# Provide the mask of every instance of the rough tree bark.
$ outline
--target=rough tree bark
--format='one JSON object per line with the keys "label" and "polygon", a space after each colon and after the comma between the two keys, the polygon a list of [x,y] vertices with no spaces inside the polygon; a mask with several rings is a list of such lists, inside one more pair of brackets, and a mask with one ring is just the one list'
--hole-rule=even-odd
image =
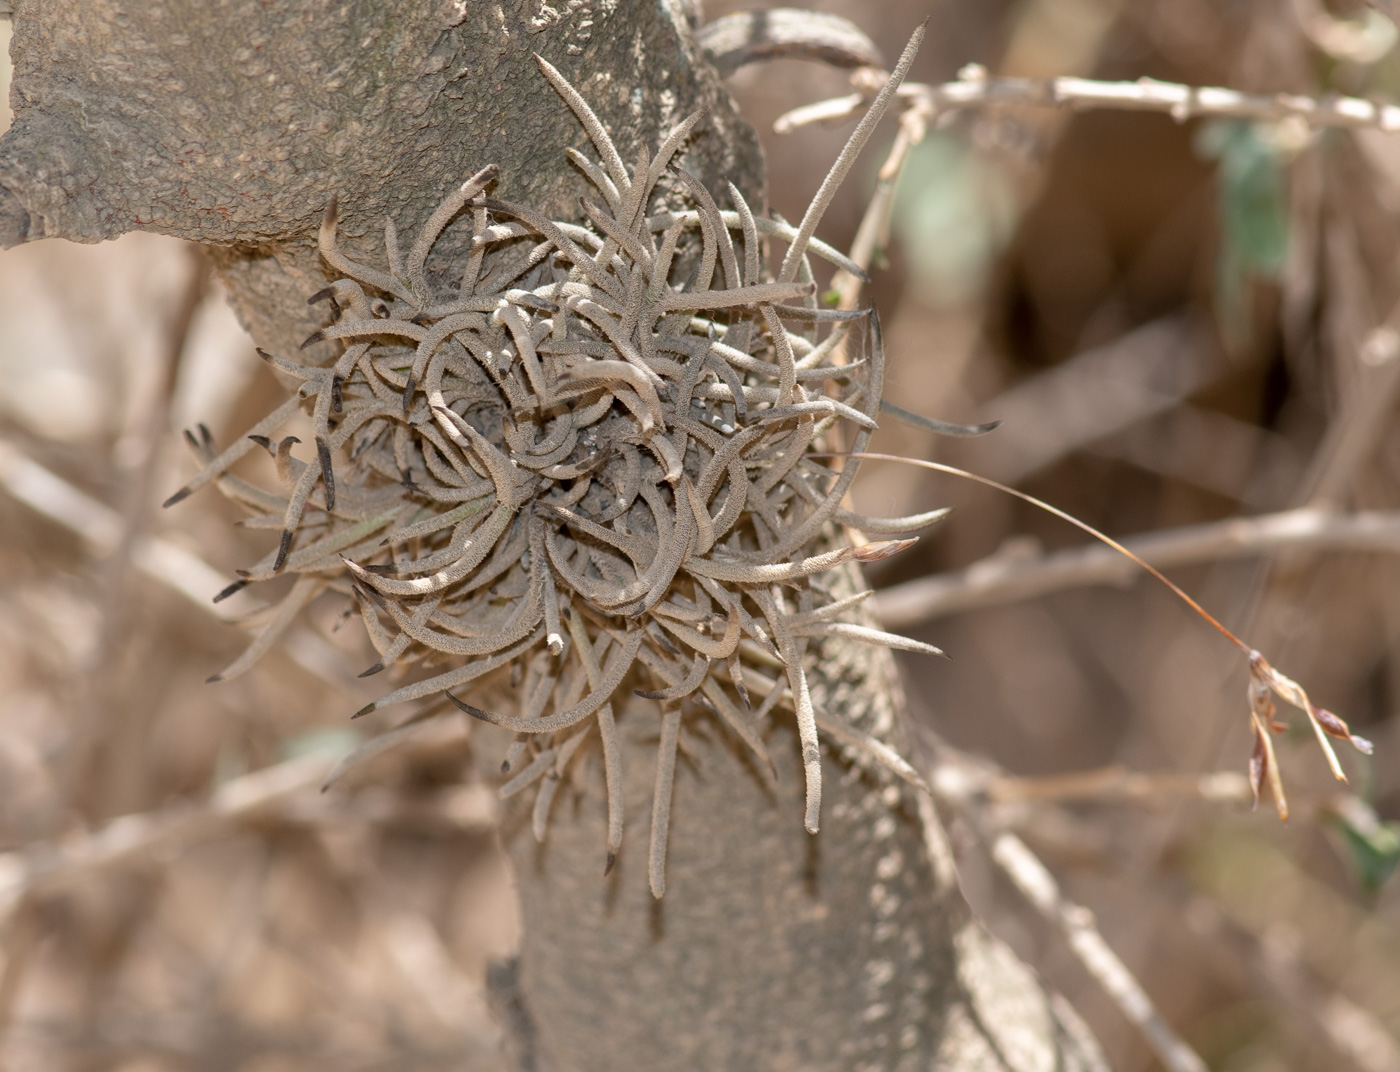
{"label": "rough tree bark", "polygon": [[[572,79],[614,133],[624,157],[699,106],[709,107],[708,133],[692,142],[686,165],[716,191],[730,178],[760,205],[763,169],[756,139],[697,50],[676,0],[458,0],[393,5],[385,0],[313,0],[288,6],[235,0],[15,0],[13,125],[0,143],[0,242],[7,246],[48,236],[90,243],[142,228],[201,242],[211,250],[244,322],[261,346],[286,353],[319,325],[305,298],[324,285],[314,232],[330,193],[340,195],[343,240],[377,262],[384,216],[411,234],[447,190],[489,161],[500,165],[499,188],[558,217],[571,217],[583,181],[564,163],[563,146],[584,144],[574,118],[540,77],[530,54],[540,52]],[[650,795],[657,718],[635,699],[620,718],[628,752],[630,837],[613,874],[602,878],[604,813],[599,765],[583,768],[541,848],[514,814],[502,833],[516,868],[525,926],[520,960],[494,980],[522,1069],[1099,1069],[1097,1050],[1072,1013],[968,916],[931,806],[860,758],[828,747],[822,833],[804,833],[797,734],[779,728],[768,743],[779,768],[781,792],[771,797],[728,736],[698,712],[687,717],[690,751],[677,776],[664,901],[652,901],[640,839]],[[811,674],[816,705],[898,744],[902,700],[889,653],[827,639]],[[462,247],[460,227],[437,248],[443,265]]]}

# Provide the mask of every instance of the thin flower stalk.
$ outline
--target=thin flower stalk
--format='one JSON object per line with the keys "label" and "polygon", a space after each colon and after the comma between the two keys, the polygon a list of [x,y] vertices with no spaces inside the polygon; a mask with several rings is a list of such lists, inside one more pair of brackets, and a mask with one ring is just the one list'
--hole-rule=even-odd
{"label": "thin flower stalk", "polygon": [[1255,742],[1248,765],[1251,784],[1257,804],[1263,784],[1267,779],[1280,819],[1287,820],[1289,812],[1271,734],[1283,732],[1288,727],[1276,719],[1275,697],[1301,710],[1309,721],[1332,773],[1338,781],[1348,781],[1330,739],[1335,738],[1349,742],[1358,751],[1369,756],[1374,751],[1371,741],[1352,732],[1345,722],[1335,714],[1313,703],[1302,686],[1273,667],[1262,654],[1243,641],[1168,577],[1124,545],[1077,518],[1033,496],[989,478],[942,463],[874,452],[844,452],[838,456],[898,462],[914,465],[971,480],[1020,499],[1071,524],[1129,559],[1154,577],[1247,657],[1249,673],[1248,709]]}

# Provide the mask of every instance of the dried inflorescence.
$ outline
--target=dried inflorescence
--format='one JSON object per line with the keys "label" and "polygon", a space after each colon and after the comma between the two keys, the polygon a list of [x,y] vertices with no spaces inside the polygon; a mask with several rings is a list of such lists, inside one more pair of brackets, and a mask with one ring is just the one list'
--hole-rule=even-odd
{"label": "dried inflorescence", "polygon": [[[815,297],[809,255],[859,274],[860,268],[810,236],[821,206],[798,228],[754,215],[734,185],[724,212],[700,182],[671,163],[704,116],[692,115],[629,171],[591,109],[557,71],[541,60],[542,70],[588,131],[602,162],[569,152],[598,195],[579,199],[586,225],[552,220],[529,208],[487,195],[497,171],[487,166],[444,200],[404,254],[391,226],[386,231],[387,271],[352,261],[336,244],[336,203],[326,210],[320,238],[323,259],[340,278],[311,300],[329,300],[335,320],[307,341],[337,340],[344,348],[332,365],[318,366],[262,355],[301,387],[242,441],[219,454],[207,435],[189,438],[205,468],[172,502],[210,481],[254,512],[250,524],[281,530],[280,544],[223,593],[290,571],[299,578],[244,655],[218,677],[228,678],[252,665],[311,598],[329,588],[355,600],[379,659],[365,674],[417,662],[434,670],[362,710],[442,695],[473,716],[516,731],[503,795],[536,786],[535,831],[542,839],[554,789],[594,725],[598,727],[608,790],[608,865],[622,844],[621,761],[611,699],[637,667],[663,714],[652,835],[652,889],[661,893],[671,774],[686,703],[713,711],[772,773],[760,730],[778,703],[795,709],[806,779],[806,827],[817,830],[821,788],[817,725],[802,664],[810,639],[832,635],[923,651],[935,649],[839,618],[855,600],[832,600],[817,576],[849,560],[880,558],[912,543],[907,538],[837,547],[837,525],[895,538],[935,522],[942,512],[892,520],[858,517],[841,507],[859,461],[835,469],[815,458],[838,426],[850,450],[864,449],[879,410],[884,357],[874,316],[822,308]],[[438,293],[424,267],[443,228],[468,213],[474,234],[457,293]],[[467,702],[469,683],[505,666],[518,674],[520,710],[497,714]],[[227,471],[255,443],[272,453],[283,489],[264,491]],[[315,460],[297,460],[295,437],[271,438],[289,418],[307,408],[314,428]],[[764,241],[788,242],[778,281],[765,281]],[[652,211],[666,177],[694,208]]]}

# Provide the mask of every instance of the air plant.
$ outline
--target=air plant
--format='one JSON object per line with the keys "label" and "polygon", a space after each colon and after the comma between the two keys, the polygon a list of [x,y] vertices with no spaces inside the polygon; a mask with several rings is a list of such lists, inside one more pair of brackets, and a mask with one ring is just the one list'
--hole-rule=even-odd
{"label": "air plant", "polygon": [[[498,171],[486,166],[440,203],[404,254],[391,223],[386,229],[387,268],[356,262],[337,246],[337,202],[327,205],[319,235],[321,258],[338,279],[310,300],[329,303],[334,319],[303,345],[331,339],[343,348],[333,363],[314,365],[261,353],[299,389],[242,440],[219,453],[206,429],[186,436],[205,467],[167,506],[210,482],[254,513],[247,524],[280,530],[278,545],[218,597],[289,572],[298,578],[245,653],[211,681],[245,672],[312,598],[329,589],[354,602],[379,659],[362,676],[416,663],[433,671],[366,706],[358,715],[407,701],[441,697],[474,717],[515,731],[502,796],[535,790],[534,833],[543,841],[554,791],[596,724],[608,793],[607,869],[623,844],[622,761],[612,703],[621,685],[637,675],[662,710],[649,877],[661,896],[672,777],[684,714],[703,707],[755,754],[761,777],[775,778],[762,736],[764,721],[789,693],[802,749],[808,831],[818,830],[822,786],[817,722],[803,666],[809,640],[834,635],[918,652],[938,649],[839,617],[860,599],[833,600],[817,577],[847,562],[881,559],[914,543],[906,534],[937,522],[946,510],[888,520],[855,515],[841,505],[860,463],[831,468],[813,456],[839,424],[851,428],[842,441],[863,451],[878,415],[885,360],[874,313],[820,308],[809,257],[864,275],[856,264],[812,236],[818,220],[911,63],[921,29],[797,227],[756,215],[731,183],[728,210],[673,160],[704,119],[703,111],[678,124],[653,156],[644,148],[630,170],[584,98],[543,58],[538,66],[587,131],[600,160],[568,151],[597,194],[578,200],[584,223],[560,221],[489,193]],[[443,294],[427,276],[427,259],[445,226],[469,214],[474,234],[458,288]],[[518,712],[496,712],[471,701],[474,681],[509,667],[520,683]],[[267,491],[229,473],[230,465],[256,446],[272,454],[282,489]],[[315,458],[295,458],[296,437],[272,438],[295,413],[309,409]],[[776,280],[765,276],[764,241],[788,244]],[[839,526],[890,539],[842,545]],[[653,209],[662,194],[689,199],[688,210]],[[847,362],[846,351],[868,336],[865,358]]]}

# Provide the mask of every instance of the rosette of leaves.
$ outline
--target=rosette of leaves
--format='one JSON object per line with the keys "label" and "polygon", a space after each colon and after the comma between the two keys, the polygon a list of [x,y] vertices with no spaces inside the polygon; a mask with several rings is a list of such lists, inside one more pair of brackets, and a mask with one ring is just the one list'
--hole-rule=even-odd
{"label": "rosette of leaves", "polygon": [[[252,512],[247,524],[281,531],[277,546],[220,595],[291,572],[297,579],[244,654],[215,679],[245,672],[312,598],[329,589],[353,600],[379,658],[365,675],[418,663],[416,678],[362,710],[440,696],[478,718],[515,731],[503,794],[535,790],[535,835],[543,840],[553,791],[596,726],[608,788],[608,866],[623,842],[621,754],[611,701],[625,682],[659,704],[660,746],[652,836],[652,889],[660,896],[672,773],[683,715],[696,706],[710,710],[757,756],[757,770],[772,778],[761,729],[779,706],[795,714],[806,776],[806,828],[817,831],[822,787],[817,724],[802,662],[810,639],[834,635],[925,652],[937,649],[842,619],[857,598],[833,600],[819,578],[845,561],[880,558],[911,544],[904,534],[937,521],[944,511],[891,520],[855,516],[841,505],[858,470],[858,458],[836,468],[825,448],[864,449],[879,411],[884,358],[874,314],[819,308],[809,257],[861,274],[857,265],[810,236],[819,209],[797,227],[755,215],[731,183],[724,211],[707,188],[672,162],[704,118],[693,114],[628,168],[586,101],[543,59],[540,69],[584,125],[600,159],[568,152],[596,192],[579,200],[583,222],[558,221],[496,195],[496,167],[485,167],[444,200],[404,252],[390,223],[383,268],[355,262],[337,246],[337,204],[327,206],[319,238],[324,265],[339,278],[310,300],[328,302],[333,321],[307,341],[335,340],[343,348],[335,361],[317,366],[263,353],[299,389],[239,442],[219,453],[206,429],[186,437],[205,467],[170,503],[211,482]],[[424,269],[443,227],[467,215],[474,233],[456,290],[442,293]],[[519,710],[498,713],[471,703],[473,681],[508,668],[518,686]],[[281,488],[257,488],[228,469],[256,445],[273,454]],[[296,458],[297,437],[276,434],[300,410],[310,415],[315,456]],[[765,242],[787,243],[778,280],[766,275]],[[851,543],[837,537],[841,527],[892,539]]]}

